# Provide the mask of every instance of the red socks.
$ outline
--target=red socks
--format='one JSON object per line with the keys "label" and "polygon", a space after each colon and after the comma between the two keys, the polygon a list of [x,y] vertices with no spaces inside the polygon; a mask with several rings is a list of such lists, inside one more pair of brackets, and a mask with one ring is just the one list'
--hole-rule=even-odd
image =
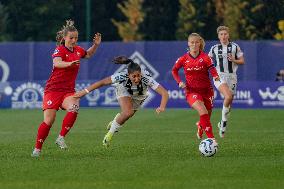
{"label": "red socks", "polygon": [[67,112],[67,113],[64,118],[62,124],[62,128],[60,134],[60,135],[64,137],[69,131],[74,124],[75,120],[76,122],[77,114],[79,113],[73,112]]}
{"label": "red socks", "polygon": [[36,142],[35,148],[40,149],[42,148],[43,143],[48,135],[49,133],[49,129],[50,131],[51,126],[48,125],[44,122],[42,122],[39,127],[38,130],[38,132]]}
{"label": "red socks", "polygon": [[199,124],[205,132],[208,138],[215,138],[212,131],[212,124],[211,126],[210,118],[208,114],[204,114],[200,116],[200,122]]}

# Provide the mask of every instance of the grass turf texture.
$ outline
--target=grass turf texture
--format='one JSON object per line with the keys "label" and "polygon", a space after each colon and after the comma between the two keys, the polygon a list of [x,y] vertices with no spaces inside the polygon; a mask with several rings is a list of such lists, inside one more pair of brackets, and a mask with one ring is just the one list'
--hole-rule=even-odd
{"label": "grass turf texture", "polygon": [[219,138],[216,125],[220,117],[220,110],[213,110],[212,121],[215,135],[219,144],[219,151],[214,157],[206,158],[200,155],[198,149],[199,142],[196,137],[196,128],[195,123],[198,118],[195,111],[184,109],[171,109],[157,116],[152,109],[141,110],[131,119],[125,125],[113,138],[110,148],[106,150],[102,145],[102,140],[106,132],[105,126],[117,113],[118,109],[81,109],[78,119],[74,127],[66,138],[69,149],[64,151],[60,150],[54,143],[61,126],[61,122],[65,112],[59,111],[57,115],[57,119],[43,147],[41,157],[37,159],[30,156],[33,148],[36,133],[43,116],[41,110],[0,110],[0,188],[38,188],[43,189],[47,188],[58,189],[66,188],[70,189],[85,188],[131,189],[154,188],[172,189],[191,188],[225,188],[240,189],[257,188],[269,189],[284,188],[284,127],[283,110],[242,110],[234,109],[231,115],[227,132],[224,139]]}

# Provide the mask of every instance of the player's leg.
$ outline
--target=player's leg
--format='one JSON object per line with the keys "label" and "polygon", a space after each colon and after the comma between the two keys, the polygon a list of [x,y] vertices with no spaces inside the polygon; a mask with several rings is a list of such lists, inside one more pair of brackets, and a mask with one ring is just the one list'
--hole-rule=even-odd
{"label": "player's leg", "polygon": [[197,136],[200,140],[202,137],[203,132],[204,130],[208,138],[214,138],[214,136],[212,132],[212,126],[210,120],[210,116],[209,118],[208,112],[204,104],[202,95],[201,95],[198,93],[189,93],[187,94],[186,95],[186,99],[190,106],[197,111],[200,117],[199,124],[197,125],[198,129],[197,132]]}
{"label": "player's leg", "polygon": [[[211,90],[209,95],[205,96],[200,95],[202,94],[196,93],[190,93],[186,95],[187,100],[191,107],[197,111],[200,117],[199,125],[200,125],[202,129],[206,134],[208,138],[214,138],[214,136],[212,130],[212,126],[210,121],[210,117],[207,109],[211,110],[212,108],[207,108],[204,103],[204,99],[208,101],[210,101],[212,107],[213,107],[213,90]],[[208,104],[207,101],[206,103]],[[208,98],[206,97],[208,96]]]}
{"label": "player's leg", "polygon": [[[135,115],[135,113],[142,105],[145,100],[146,99],[142,100],[134,99],[132,97],[132,104],[134,112]],[[117,119],[120,115],[122,113],[117,113],[113,120],[110,122],[109,123],[107,126],[107,130],[110,130],[111,126],[113,121]],[[117,130],[114,132],[118,132],[118,130]]]}
{"label": "player's leg", "polygon": [[42,147],[43,144],[49,133],[51,127],[55,120],[56,114],[57,109],[47,109],[45,110],[44,111],[44,121],[39,125],[37,134],[35,147],[32,153],[32,157],[38,157],[40,154]]}
{"label": "player's leg", "polygon": [[127,120],[134,115],[136,111],[133,108],[133,102],[131,97],[129,96],[123,96],[119,98],[118,99],[121,108],[121,112],[119,114],[112,122],[110,128],[108,132],[105,136],[103,140],[103,145],[107,147],[109,146],[114,133],[118,131]]}
{"label": "player's leg", "polygon": [[79,99],[72,97],[72,93],[70,93],[66,95],[62,103],[62,108],[66,110],[67,111],[65,116],[62,122],[62,127],[59,135],[55,143],[62,149],[66,149],[67,147],[64,138],[73,126],[77,118],[78,113],[79,109]]}
{"label": "player's leg", "polygon": [[208,138],[215,138],[212,131],[212,125],[210,121],[210,116],[209,118],[208,112],[203,102],[198,100],[199,101],[197,101],[192,104],[192,106],[198,113],[200,117],[200,123],[199,123],[203,130],[206,134]]}
{"label": "player's leg", "polygon": [[51,127],[55,120],[57,110],[58,110],[61,104],[62,98],[61,93],[55,92],[49,92],[44,94],[42,107],[43,109],[44,114],[44,118],[43,122],[39,125],[36,142],[34,152],[33,150],[32,156],[34,157],[38,157],[42,148],[42,146],[49,133],[49,131]]}
{"label": "player's leg", "polygon": [[224,83],[220,85],[218,89],[220,92],[224,97],[224,101],[222,109],[222,115],[221,120],[218,124],[219,132],[220,137],[223,138],[225,134],[226,129],[229,115],[231,107],[231,106],[233,99],[233,95],[232,91],[228,85],[227,83]]}

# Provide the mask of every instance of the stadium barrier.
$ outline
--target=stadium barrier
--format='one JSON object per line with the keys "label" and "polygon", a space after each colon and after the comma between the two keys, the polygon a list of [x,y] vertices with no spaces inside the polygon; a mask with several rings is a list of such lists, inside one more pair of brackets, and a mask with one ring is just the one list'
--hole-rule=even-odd
{"label": "stadium barrier", "polygon": [[[171,69],[177,58],[184,54],[187,48],[187,41],[174,41],[172,42],[136,42],[132,43],[112,42],[103,42],[94,56],[90,59],[81,61],[80,70],[78,77],[77,87],[79,87],[103,78],[124,69],[124,65],[119,66],[111,63],[111,59],[118,55],[125,55],[131,58],[149,71],[156,80],[168,88],[170,96],[169,107],[178,108],[184,108],[189,106],[185,102],[183,92],[176,85],[171,74]],[[48,79],[52,69],[52,60],[51,56],[55,47],[55,42],[12,42],[10,43],[0,43],[0,108],[40,108],[41,104],[44,81]],[[284,89],[281,82],[275,82],[277,72],[284,67],[283,61],[284,57],[283,49],[284,45],[284,41],[259,41],[255,42],[243,41],[237,41],[244,53],[246,65],[239,66],[238,73],[238,89],[233,106],[240,108],[283,108]],[[89,95],[81,101],[81,106],[86,107],[116,107],[117,103],[114,96],[114,91],[112,87],[107,87]],[[151,92],[149,97],[144,107],[153,107],[158,105],[160,98],[155,94]],[[216,92],[215,106],[219,108],[222,104],[222,98]],[[207,41],[205,51],[208,52],[210,47],[218,41]],[[85,42],[78,44],[87,49],[92,44]]]}
{"label": "stadium barrier", "polygon": [[[234,108],[284,108],[284,83],[270,82],[239,82],[233,105]],[[0,83],[0,108],[25,109],[41,108],[44,88],[44,81],[40,82],[20,82]],[[80,105],[82,107],[91,107],[95,108],[100,107],[119,107],[115,94],[115,86],[107,86],[93,91],[81,100]],[[161,84],[166,87],[170,96],[168,106],[170,108],[187,108],[189,107],[185,100],[185,96],[183,90],[178,88],[177,84],[174,82],[167,81],[162,81]],[[149,95],[145,102],[143,107],[152,108],[158,107],[161,98],[158,94],[151,90],[149,90]],[[215,89],[215,94],[214,107],[222,107],[223,98]],[[75,89],[80,90],[91,84],[94,81],[78,81]]]}

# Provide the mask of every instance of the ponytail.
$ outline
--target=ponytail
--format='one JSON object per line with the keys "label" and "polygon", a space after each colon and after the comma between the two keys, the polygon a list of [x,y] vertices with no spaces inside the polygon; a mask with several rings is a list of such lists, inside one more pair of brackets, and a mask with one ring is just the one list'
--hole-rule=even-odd
{"label": "ponytail", "polygon": [[129,57],[123,56],[119,56],[115,57],[112,61],[113,62],[116,64],[125,64],[134,63],[133,60],[129,59],[127,58]]}
{"label": "ponytail", "polygon": [[129,74],[135,72],[133,71],[137,71],[141,72],[141,67],[131,59],[127,58],[129,57],[123,56],[119,56],[115,57],[112,61],[113,62],[116,64],[128,64],[128,65],[127,69]]}

